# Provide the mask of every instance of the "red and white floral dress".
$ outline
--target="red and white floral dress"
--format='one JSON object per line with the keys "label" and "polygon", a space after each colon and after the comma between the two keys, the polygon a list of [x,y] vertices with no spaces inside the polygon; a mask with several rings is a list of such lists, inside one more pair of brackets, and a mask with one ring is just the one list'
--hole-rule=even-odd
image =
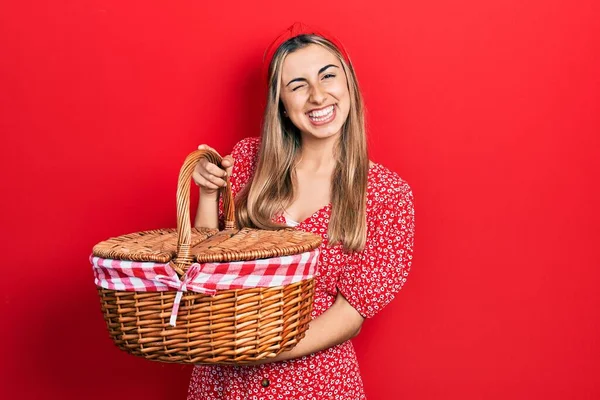
{"label": "red and white floral dress", "polygon": [[[331,210],[331,204],[324,206],[294,228],[322,235],[323,241],[316,279],[312,319],[318,317],[334,303],[337,293],[341,292],[350,304],[365,318],[372,317],[389,303],[404,284],[411,267],[414,235],[414,212],[411,188],[397,174],[378,164],[370,166],[368,177],[367,228],[367,243],[364,251],[345,254],[340,245],[329,246],[327,231]],[[223,399],[247,400],[278,399],[317,400],[328,399],[355,400],[366,399],[353,343],[349,340],[334,347],[297,359],[253,366],[224,366],[196,365],[193,370],[188,393],[188,400],[210,400]],[[260,139],[255,137],[241,140],[232,151],[235,162],[230,180],[234,195],[247,183],[255,169]],[[275,219],[285,224],[285,216],[280,216]]]}

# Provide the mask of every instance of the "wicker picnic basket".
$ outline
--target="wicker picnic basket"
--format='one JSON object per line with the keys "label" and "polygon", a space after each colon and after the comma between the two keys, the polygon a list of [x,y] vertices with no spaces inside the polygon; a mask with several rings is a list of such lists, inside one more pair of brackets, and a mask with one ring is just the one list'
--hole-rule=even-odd
{"label": "wicker picnic basket", "polygon": [[[98,286],[103,314],[111,337],[119,348],[129,353],[156,361],[180,363],[232,364],[241,365],[272,357],[292,348],[303,338],[309,323],[314,293],[314,277],[299,282],[271,287],[258,287],[215,291],[212,295],[187,290],[186,285],[164,291],[147,291],[113,290]],[[210,150],[198,150],[188,155],[180,172],[177,191],[177,229],[164,229],[140,232],[109,239],[94,246],[92,259],[114,262],[119,259],[129,263],[145,264],[160,263],[166,268],[174,270],[182,282],[190,266],[205,263],[234,263],[240,261],[257,260],[262,261],[312,252],[318,252],[322,237],[310,233],[286,228],[280,230],[236,229],[234,203],[228,177],[226,187],[221,190],[225,220],[225,230],[190,227],[190,180],[196,164],[202,157],[218,165],[222,158]]]}

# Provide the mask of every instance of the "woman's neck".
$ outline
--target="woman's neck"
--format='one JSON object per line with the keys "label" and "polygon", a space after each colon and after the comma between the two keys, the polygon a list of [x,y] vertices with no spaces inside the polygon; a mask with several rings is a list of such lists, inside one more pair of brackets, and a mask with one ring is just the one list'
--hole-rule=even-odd
{"label": "woman's neck", "polygon": [[302,136],[302,145],[296,168],[308,170],[319,173],[320,172],[329,173],[335,169],[336,163],[334,156],[334,151],[338,135],[335,135],[330,137],[321,139],[312,137]]}

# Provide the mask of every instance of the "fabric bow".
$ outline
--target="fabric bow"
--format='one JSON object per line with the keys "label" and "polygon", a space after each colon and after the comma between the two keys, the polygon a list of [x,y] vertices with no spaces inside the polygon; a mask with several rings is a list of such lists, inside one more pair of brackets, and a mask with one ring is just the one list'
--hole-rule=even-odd
{"label": "fabric bow", "polygon": [[157,275],[154,279],[168,286],[177,290],[170,318],[169,324],[174,327],[176,326],[176,321],[179,308],[183,293],[189,289],[191,291],[208,295],[213,295],[216,293],[216,289],[207,287],[203,284],[193,283],[194,280],[202,270],[202,264],[196,263],[191,265],[181,279],[177,277],[177,275],[168,276],[162,275]]}

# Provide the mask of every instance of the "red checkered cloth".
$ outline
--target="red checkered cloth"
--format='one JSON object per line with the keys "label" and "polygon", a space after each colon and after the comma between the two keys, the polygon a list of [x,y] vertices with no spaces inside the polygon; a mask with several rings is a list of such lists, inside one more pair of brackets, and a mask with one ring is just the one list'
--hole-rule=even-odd
{"label": "red checkered cloth", "polygon": [[184,275],[180,278],[169,263],[139,262],[108,259],[90,256],[97,286],[107,289],[122,291],[144,291],[148,292],[163,291],[177,291],[170,320],[172,326],[176,326],[176,318],[183,292],[189,291],[211,295],[215,294],[217,290],[221,290],[280,286],[294,283],[313,278],[315,274],[319,255],[319,248],[312,251],[294,255],[247,261],[216,263],[192,264]]}

